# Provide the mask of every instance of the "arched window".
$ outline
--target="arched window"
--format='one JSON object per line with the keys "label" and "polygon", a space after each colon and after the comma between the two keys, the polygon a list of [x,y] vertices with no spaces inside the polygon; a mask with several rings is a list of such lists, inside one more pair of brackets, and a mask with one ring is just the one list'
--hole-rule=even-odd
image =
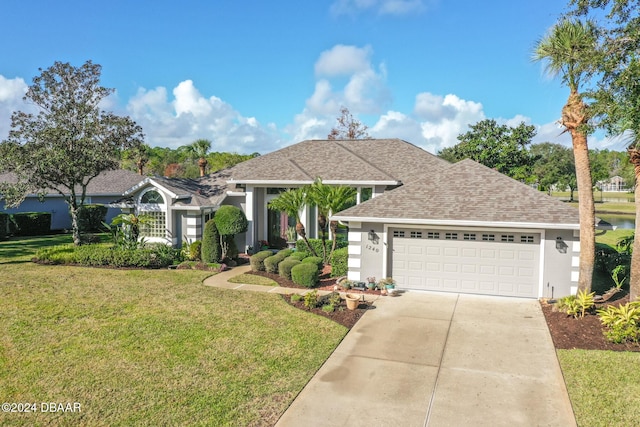
{"label": "arched window", "polygon": [[152,218],[155,220],[150,224],[145,224],[141,229],[141,235],[151,238],[158,238],[165,239],[167,235],[166,218],[167,218],[165,201],[162,195],[155,189],[149,189],[140,196],[140,202],[138,206],[140,213]]}
{"label": "arched window", "polygon": [[151,190],[144,193],[141,198],[141,203],[152,204],[164,204],[164,200],[161,194],[155,190]]}

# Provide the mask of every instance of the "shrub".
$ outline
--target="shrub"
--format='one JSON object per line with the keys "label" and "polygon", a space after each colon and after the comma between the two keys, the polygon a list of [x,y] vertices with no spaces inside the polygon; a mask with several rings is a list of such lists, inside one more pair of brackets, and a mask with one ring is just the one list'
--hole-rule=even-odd
{"label": "shrub", "polygon": [[166,267],[172,264],[175,258],[175,250],[163,244],[159,244],[142,249],[130,249],[119,247],[109,247],[98,245],[88,245],[76,247],[73,259],[75,263],[86,266],[109,266],[118,267],[157,268]]}
{"label": "shrub", "polygon": [[588,293],[581,290],[577,294],[564,297],[559,300],[556,306],[559,310],[564,312],[576,318],[584,317],[587,311],[589,311],[595,306],[594,298],[595,292]]}
{"label": "shrub", "polygon": [[597,311],[600,318],[601,323],[608,328],[604,333],[608,340],[617,343],[623,343],[629,341],[638,342],[640,339],[640,302],[632,302],[618,307],[614,306],[608,306]]}
{"label": "shrub", "polygon": [[0,240],[2,240],[6,238],[8,233],[9,215],[5,213],[0,213]]}
{"label": "shrub", "polygon": [[291,301],[293,302],[297,302],[302,300],[303,299],[302,295],[298,294],[292,294],[291,297]]}
{"label": "shrub", "polygon": [[78,210],[78,221],[79,229],[83,232],[98,232],[104,229],[103,223],[106,219],[107,209],[104,205],[94,204],[82,205]]}
{"label": "shrub", "polygon": [[208,263],[212,263],[220,261],[221,254],[221,250],[219,234],[215,222],[211,219],[206,222],[203,235],[201,250],[201,257],[203,262]]}
{"label": "shrub", "polygon": [[348,258],[348,248],[344,248],[336,249],[333,254],[331,260],[331,264],[332,268],[331,277],[338,277],[347,275],[348,270],[348,266],[347,262]]}
{"label": "shrub", "polygon": [[47,212],[25,212],[23,213],[16,213],[11,215],[13,221],[16,227],[15,234],[21,236],[26,236],[45,235],[50,233],[51,219],[51,213]]}
{"label": "shrub", "polygon": [[75,263],[75,247],[72,243],[68,245],[60,245],[42,248],[37,251],[33,261],[44,264],[71,264]]}
{"label": "shrub", "polygon": [[250,257],[250,263],[252,271],[265,271],[264,260],[269,257],[273,255],[270,250],[266,250],[258,252]]}
{"label": "shrub", "polygon": [[221,243],[221,258],[236,258],[238,255],[238,250],[235,244],[234,235],[247,231],[248,222],[244,212],[238,207],[230,205],[226,205],[220,207],[215,213],[213,218],[219,235],[223,236]]}
{"label": "shrub", "polygon": [[314,263],[306,263],[297,261],[298,263],[291,268],[291,278],[296,284],[310,288],[316,286],[318,282],[318,275],[319,271],[317,265]]}
{"label": "shrub", "polygon": [[198,240],[196,240],[189,245],[189,259],[197,261],[202,259],[201,256],[202,241]]}
{"label": "shrub", "polygon": [[298,251],[293,253],[290,255],[291,258],[296,259],[301,261],[311,255],[307,252],[302,251]]}
{"label": "shrub", "polygon": [[280,252],[268,257],[264,260],[264,263],[265,271],[269,273],[278,273],[278,264],[286,258]]}
{"label": "shrub", "polygon": [[[322,248],[322,239],[308,239],[310,245],[318,256],[322,256],[323,253]],[[299,251],[304,251],[309,252],[309,249],[306,244],[304,240],[301,239],[296,241],[296,249]],[[332,244],[331,240],[326,240],[326,253],[329,254]]]}
{"label": "shrub", "polygon": [[315,290],[304,295],[304,304],[307,309],[311,309],[317,307],[318,303],[318,292],[319,291]]}
{"label": "shrub", "polygon": [[311,257],[313,256],[305,258],[301,261],[304,263],[309,263],[316,264],[318,270],[322,270],[323,266],[323,259],[320,257]]}
{"label": "shrub", "polygon": [[282,277],[291,280],[291,269],[295,266],[301,263],[301,261],[289,258],[287,258],[278,264],[278,274]]}

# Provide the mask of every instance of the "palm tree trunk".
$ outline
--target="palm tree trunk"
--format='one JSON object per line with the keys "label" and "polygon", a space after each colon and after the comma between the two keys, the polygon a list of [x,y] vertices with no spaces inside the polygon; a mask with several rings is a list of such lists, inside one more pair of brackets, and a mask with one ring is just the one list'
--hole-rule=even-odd
{"label": "palm tree trunk", "polygon": [[640,229],[640,225],[638,221],[640,217],[640,187],[638,184],[640,181],[640,150],[634,146],[628,149],[631,163],[634,165],[635,181],[635,187],[634,191],[635,199],[635,214],[636,221],[632,255],[630,269],[630,301],[634,301],[640,294],[640,238],[635,238],[639,235]]}
{"label": "palm tree trunk", "polygon": [[589,292],[591,291],[595,257],[595,213],[591,174],[586,134],[580,130],[576,129],[571,129],[575,161],[577,186],[578,186],[579,211],[580,229],[580,261],[578,287],[581,291]]}

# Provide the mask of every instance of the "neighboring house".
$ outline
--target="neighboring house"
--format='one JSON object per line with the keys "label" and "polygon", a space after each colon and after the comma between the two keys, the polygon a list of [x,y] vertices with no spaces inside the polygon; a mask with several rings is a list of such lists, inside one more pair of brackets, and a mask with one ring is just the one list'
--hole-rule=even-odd
{"label": "neighboring house", "polygon": [[618,192],[629,191],[626,184],[625,180],[621,177],[617,175],[602,181],[597,182],[596,187],[602,191],[609,192]]}
{"label": "neighboring house", "polygon": [[[143,179],[139,174],[126,170],[113,170],[104,172],[91,180],[87,188],[85,204],[103,204],[107,205],[121,198],[124,191]],[[0,200],[0,212],[4,212],[9,214],[23,212],[51,212],[51,230],[62,230],[71,228],[71,219],[68,205],[61,194],[53,190],[47,190],[41,200],[38,194],[29,194],[17,208],[5,208],[4,200]],[[110,222],[113,217],[122,212],[117,208],[109,208],[106,215],[106,221]],[[10,173],[0,174],[0,182],[16,182],[15,176]]]}
{"label": "neighboring house", "polygon": [[[320,177],[326,184],[351,186],[358,190],[357,205],[332,217],[349,226],[349,279],[360,280],[370,276],[395,278],[400,288],[433,290],[535,298],[567,295],[575,292],[578,278],[579,244],[579,217],[576,209],[488,168],[469,160],[451,164],[407,142],[398,139],[322,140],[304,141],[195,180],[159,178],[147,178],[125,192],[126,200],[118,207],[150,213],[157,218],[157,226],[148,234],[151,239],[168,240],[175,245],[201,238],[203,226],[219,206],[231,204],[243,208],[249,223],[248,231],[237,237],[238,248],[253,246],[260,240],[272,240],[283,235],[287,226],[295,222],[281,213],[268,210],[267,203],[285,189],[303,186]],[[316,211],[311,205],[300,213],[310,238],[317,236]]]}

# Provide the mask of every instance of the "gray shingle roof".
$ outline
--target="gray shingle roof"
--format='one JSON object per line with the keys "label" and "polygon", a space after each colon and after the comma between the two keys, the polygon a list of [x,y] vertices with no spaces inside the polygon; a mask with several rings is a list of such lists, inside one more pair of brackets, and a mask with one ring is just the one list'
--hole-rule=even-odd
{"label": "gray shingle roof", "polygon": [[179,196],[184,195],[188,195],[191,197],[178,199],[175,204],[182,206],[218,206],[226,198],[228,186],[227,181],[231,176],[233,167],[218,171],[197,179],[171,178],[154,177],[153,180]]}
{"label": "gray shingle roof", "polygon": [[414,145],[399,139],[369,139],[365,140],[309,140],[298,143],[268,154],[251,159],[236,166],[232,179],[237,182],[312,182],[317,176],[328,182],[342,182],[346,183],[369,182],[391,183],[409,182],[415,176],[421,174],[426,170],[440,169],[449,165],[449,163]]}
{"label": "gray shingle roof", "polygon": [[464,160],[441,170],[430,171],[409,183],[337,214],[334,218],[345,220],[386,219],[416,222],[420,220],[433,223],[458,221],[463,222],[547,224],[579,224],[578,210],[562,202],[471,160]]}
{"label": "gray shingle roof", "polygon": [[[127,190],[143,180],[144,178],[134,172],[120,169],[121,170],[114,170],[104,171],[90,181],[87,187],[87,195],[93,196],[102,195],[121,195]],[[16,183],[16,176],[12,173],[4,173],[0,175],[0,182],[5,182]],[[47,189],[47,194],[60,194],[51,189]],[[76,187],[76,192],[78,193],[82,190]]]}

